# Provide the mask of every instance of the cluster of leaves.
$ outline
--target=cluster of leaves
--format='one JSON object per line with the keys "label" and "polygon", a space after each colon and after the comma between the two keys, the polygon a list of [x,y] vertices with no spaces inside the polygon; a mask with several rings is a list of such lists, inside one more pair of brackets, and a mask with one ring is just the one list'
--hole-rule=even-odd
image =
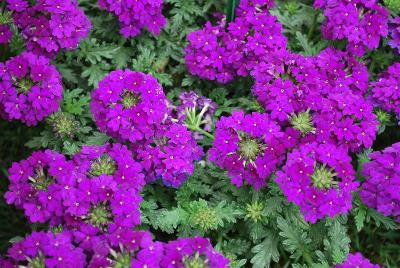
{"label": "cluster of leaves", "polygon": [[[257,268],[272,267],[329,267],[344,260],[350,250],[361,251],[373,261],[393,268],[400,263],[398,226],[390,219],[364,206],[356,196],[351,214],[321,221],[313,225],[306,223],[297,207],[288,203],[274,183],[270,182],[267,188],[257,192],[246,186],[239,189],[233,186],[225,173],[205,159],[197,164],[195,172],[180,189],[167,188],[158,183],[146,186],[143,192],[142,215],[142,228],[151,230],[161,242],[178,237],[200,235],[211,238],[216,247],[231,259],[232,267],[253,267]],[[83,144],[95,145],[107,142],[110,138],[96,130],[89,109],[90,93],[108,72],[120,68],[127,68],[152,74],[158,79],[170,100],[176,100],[181,92],[193,90],[214,100],[219,105],[214,117],[225,115],[238,108],[248,111],[263,111],[250,92],[252,81],[248,78],[241,78],[230,84],[222,86],[190,75],[186,69],[183,58],[187,34],[202,27],[206,20],[214,20],[213,13],[224,12],[229,1],[231,7],[229,20],[233,18],[232,8],[239,1],[189,0],[164,0],[164,14],[168,19],[168,25],[157,38],[146,32],[136,38],[124,39],[118,32],[118,22],[114,16],[99,9],[96,0],[78,0],[93,23],[93,29],[88,39],[82,41],[78,49],[72,52],[63,52],[53,62],[62,74],[64,87],[64,97],[60,112],[50,117],[35,128],[29,128],[16,123],[0,122],[2,133],[0,137],[0,195],[7,189],[7,169],[12,162],[26,157],[33,150],[45,148],[55,149],[67,155],[71,155],[80,149]],[[313,9],[311,0],[293,1],[280,0],[272,12],[284,26],[291,50],[307,55],[315,55],[329,44],[321,38],[319,28],[324,16],[320,12]],[[4,252],[11,237],[29,233],[29,229],[39,229],[44,227],[26,224],[20,214],[0,199],[0,251]],[[369,65],[372,79],[393,61],[394,56],[391,50],[385,46],[365,56],[371,60]],[[400,134],[389,120],[384,124],[375,149],[380,149],[400,139]],[[23,43],[16,34],[7,51],[1,51],[0,61],[23,50]],[[362,166],[368,159],[365,153],[353,160],[360,174]],[[207,138],[199,142],[206,150],[211,144],[211,140]],[[68,121],[68,125],[59,124],[64,120]]]}

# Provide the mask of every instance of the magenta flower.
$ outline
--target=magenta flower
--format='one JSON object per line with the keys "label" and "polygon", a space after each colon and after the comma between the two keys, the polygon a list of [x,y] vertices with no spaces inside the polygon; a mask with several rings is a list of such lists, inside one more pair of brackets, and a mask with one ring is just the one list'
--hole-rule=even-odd
{"label": "magenta flower", "polygon": [[376,209],[386,216],[393,216],[400,222],[400,143],[396,143],[382,151],[373,152],[369,155],[371,162],[366,163],[363,168],[363,174],[366,179],[362,186],[362,190],[360,192],[361,199],[370,207]]}
{"label": "magenta flower", "polygon": [[134,1],[130,0],[123,0],[119,1],[109,0],[99,0],[98,3],[101,8],[117,16],[118,16],[119,22],[121,26],[120,32],[125,38],[134,37],[140,34],[141,30],[146,27],[149,32],[159,36],[161,28],[165,27],[167,22],[165,17],[162,14],[163,0],[139,0]]}
{"label": "magenta flower", "polygon": [[348,41],[348,50],[357,56],[361,56],[365,53],[365,49],[373,50],[378,48],[381,38],[388,36],[388,21],[390,13],[386,8],[379,4],[377,0],[361,0],[354,2],[346,0],[315,0],[314,5],[315,7],[323,10],[326,19],[322,27],[322,32],[325,38],[329,40],[342,40],[344,39]]}
{"label": "magenta flower", "polygon": [[0,44],[8,44],[10,41],[12,37],[12,33],[10,27],[6,24],[0,24]]}
{"label": "magenta flower", "polygon": [[49,220],[53,221],[57,221],[63,210],[60,193],[63,182],[66,181],[73,172],[74,168],[72,163],[66,160],[64,155],[48,150],[43,152],[35,152],[28,158],[19,162],[14,162],[12,166],[9,170],[9,177],[10,181],[9,190],[6,192],[5,197],[8,204],[13,204],[18,208],[24,209],[26,215],[31,222],[45,222]]}
{"label": "magenta flower", "polygon": [[365,268],[380,268],[380,266],[376,264],[376,265],[371,263],[368,259],[364,258],[361,253],[358,252],[353,254],[351,253],[349,254],[347,259],[344,263],[336,265],[335,267],[338,268],[358,268],[356,267]]}
{"label": "magenta flower", "polygon": [[375,104],[384,110],[388,112],[392,112],[396,114],[400,119],[400,67],[400,63],[396,63],[390,66],[386,72],[382,73],[377,81],[371,83],[372,91],[371,98]]}
{"label": "magenta flower", "polygon": [[77,1],[71,0],[62,1],[46,0],[37,1],[33,6],[29,5],[27,1],[19,0],[7,0],[8,8],[13,11],[13,18],[15,23],[22,33],[23,38],[26,40],[27,49],[39,55],[44,55],[53,59],[61,49],[71,50],[76,49],[81,39],[86,38],[88,35],[91,27],[91,23],[82,10],[78,8]]}
{"label": "magenta flower", "polygon": [[156,130],[154,136],[142,143],[132,146],[132,150],[137,156],[145,171],[147,182],[153,182],[160,177],[167,186],[178,187],[186,180],[189,175],[193,174],[196,161],[200,160],[204,154],[202,149],[196,142],[186,127],[177,123],[173,123],[169,124],[164,124]]}
{"label": "magenta flower", "polygon": [[34,232],[21,241],[15,243],[8,249],[9,262],[16,266],[10,266],[13,267],[19,267],[28,263],[28,267],[38,267],[61,268],[84,268],[86,263],[86,257],[81,249],[75,247],[72,243],[71,232],[63,232],[55,234],[48,232]]}
{"label": "magenta flower", "polygon": [[306,221],[313,223],[326,216],[333,217],[338,214],[348,212],[352,206],[352,191],[356,190],[359,184],[355,180],[355,173],[351,164],[351,158],[348,156],[347,151],[332,144],[325,144],[309,143],[301,146],[288,155],[288,159],[282,170],[276,173],[276,181],[285,196],[292,202],[299,206],[300,210],[303,214]]}
{"label": "magenta flower", "polygon": [[29,125],[35,125],[49,115],[57,111],[59,107],[62,96],[62,91],[61,76],[54,66],[50,64],[48,59],[42,56],[37,56],[29,52],[25,52],[20,55],[10,59],[4,64],[0,64],[0,107],[1,113],[5,119],[9,120],[16,119],[21,121]]}
{"label": "magenta flower", "polygon": [[115,138],[124,141],[134,142],[148,139],[154,135],[154,129],[161,124],[167,112],[166,99],[162,88],[154,77],[138,72],[127,70],[118,70],[112,72],[99,82],[99,86],[92,94],[92,98],[90,106],[92,112],[96,123],[100,130]]}
{"label": "magenta flower", "polygon": [[229,117],[223,117],[217,122],[216,129],[215,138],[213,146],[209,151],[209,159],[215,163],[221,168],[226,169],[234,185],[240,188],[245,180],[257,189],[265,186],[268,179],[284,159],[286,150],[285,133],[282,132],[280,127],[276,122],[272,121],[268,114],[254,113],[247,115],[240,111],[234,113]]}

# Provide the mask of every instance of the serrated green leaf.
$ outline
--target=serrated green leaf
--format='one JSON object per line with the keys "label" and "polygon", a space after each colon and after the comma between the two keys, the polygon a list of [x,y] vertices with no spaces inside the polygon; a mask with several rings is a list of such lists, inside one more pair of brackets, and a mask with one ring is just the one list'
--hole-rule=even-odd
{"label": "serrated green leaf", "polygon": [[278,249],[278,245],[279,239],[277,234],[271,231],[267,231],[266,237],[262,243],[257,245],[250,250],[255,254],[253,258],[251,260],[252,265],[253,263],[253,268],[269,268],[271,263],[271,261],[277,262],[279,261],[279,257],[280,255]]}

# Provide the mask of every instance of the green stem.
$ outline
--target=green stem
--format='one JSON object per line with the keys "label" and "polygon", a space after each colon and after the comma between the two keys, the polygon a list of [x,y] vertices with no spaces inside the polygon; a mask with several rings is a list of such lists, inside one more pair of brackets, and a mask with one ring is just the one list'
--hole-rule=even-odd
{"label": "green stem", "polygon": [[195,132],[199,132],[204,135],[213,140],[215,139],[214,135],[213,135],[210,133],[204,130],[199,127],[198,127],[187,125],[187,126],[190,130]]}
{"label": "green stem", "polygon": [[311,27],[310,27],[307,37],[309,41],[312,41],[312,38],[314,34],[317,22],[318,16],[319,15],[318,10],[314,15]]}
{"label": "green stem", "polygon": [[304,259],[307,263],[310,268],[314,263],[312,258],[308,250],[304,250],[303,253],[303,257]]}

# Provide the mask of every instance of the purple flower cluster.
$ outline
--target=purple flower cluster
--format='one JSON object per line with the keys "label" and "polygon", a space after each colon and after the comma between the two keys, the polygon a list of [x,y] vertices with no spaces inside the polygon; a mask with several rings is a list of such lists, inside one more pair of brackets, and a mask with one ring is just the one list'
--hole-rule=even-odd
{"label": "purple flower cluster", "polygon": [[164,27],[167,23],[166,19],[162,14],[163,0],[122,0],[118,1],[110,0],[98,0],[98,3],[101,8],[118,16],[121,27],[120,33],[126,38],[138,36],[143,28],[147,28],[149,32],[157,35],[160,33],[160,29]]}
{"label": "purple flower cluster", "polygon": [[59,1],[61,0],[41,0],[35,1],[35,4],[31,6],[28,1],[22,0],[7,0],[9,10],[13,11],[13,18],[15,23],[22,33],[22,35],[26,41],[27,49],[37,54],[53,57],[62,49],[72,50],[76,48],[82,38],[87,36],[91,27],[91,23],[82,10],[78,8],[77,1],[73,0]]}
{"label": "purple flower cluster", "polygon": [[371,93],[371,97],[375,104],[384,110],[395,113],[400,119],[400,63],[396,63],[390,66],[386,72],[382,73],[377,81],[371,83],[372,89]]}
{"label": "purple flower cluster", "polygon": [[111,234],[123,228],[128,229],[140,223],[140,217],[139,206],[141,201],[140,192],[145,183],[141,165],[133,161],[132,154],[127,147],[119,144],[111,145],[107,144],[103,146],[84,146],[80,152],[73,156],[73,160],[67,160],[63,155],[49,150],[42,152],[35,152],[27,159],[13,164],[9,171],[10,177],[10,183],[9,190],[5,195],[7,202],[23,209],[31,222],[48,222],[52,225],[62,224],[66,228],[77,230],[91,230],[94,234],[98,232]]}
{"label": "purple flower cluster", "polygon": [[194,162],[200,160],[204,154],[202,149],[193,138],[192,135],[185,126],[177,123],[164,124],[155,131],[154,136],[143,142],[132,146],[132,150],[137,153],[137,159],[139,160],[145,171],[147,182],[152,182],[160,177],[167,186],[178,187],[194,172]]}
{"label": "purple flower cluster", "polygon": [[0,260],[1,267],[6,268],[11,268],[20,267],[17,265],[27,265],[27,267],[72,268],[94,268],[125,267],[140,268],[147,267],[158,268],[203,267],[209,267],[228,268],[229,261],[213,248],[208,239],[199,237],[189,238],[180,238],[177,240],[166,243],[154,241],[150,232],[144,231],[139,231],[127,230],[117,239],[110,236],[96,236],[86,240],[86,246],[80,241],[78,232],[74,231],[63,231],[57,234],[41,232],[34,232],[21,241],[14,244],[8,251],[8,259]]}
{"label": "purple flower cluster", "polygon": [[278,23],[276,18],[269,13],[268,8],[273,5],[273,1],[242,1],[237,9],[237,16],[234,22],[230,22],[226,30],[224,20],[220,21],[217,26],[212,26],[210,22],[206,23],[205,27],[188,35],[189,44],[185,51],[186,55],[185,58],[188,69],[193,74],[209,80],[216,80],[222,83],[227,83],[233,80],[237,75],[242,76],[247,76],[254,66],[258,64],[261,59],[269,54],[277,51],[286,50],[287,41],[282,32],[282,25]]}
{"label": "purple flower cluster", "polygon": [[348,156],[346,150],[331,144],[310,143],[302,145],[289,154],[287,161],[282,170],[276,173],[276,181],[289,201],[298,205],[306,220],[313,223],[327,215],[333,217],[340,213],[346,213],[351,209],[352,203],[352,191],[356,190],[359,184],[355,180],[355,173],[351,164],[351,157]]}
{"label": "purple flower cluster", "polygon": [[391,39],[389,42],[389,44],[392,48],[397,49],[398,53],[400,53],[400,16],[397,16],[390,21],[389,26],[389,30]]}
{"label": "purple flower cluster", "polygon": [[314,5],[315,7],[323,10],[326,19],[322,27],[322,32],[325,38],[329,40],[348,40],[348,50],[352,52],[354,55],[361,56],[365,53],[365,48],[371,50],[376,49],[379,45],[380,39],[388,35],[388,21],[390,13],[387,9],[379,4],[377,0],[357,0],[353,1],[345,0],[315,0]]}
{"label": "purple flower cluster", "polygon": [[0,24],[0,45],[3,44],[8,44],[10,41],[12,37],[12,33],[10,28],[9,25],[5,24]]}
{"label": "purple flower cluster", "polygon": [[90,107],[97,125],[100,130],[115,138],[124,141],[134,142],[150,138],[154,135],[155,128],[159,127],[163,120],[167,112],[166,99],[162,88],[154,77],[141,73],[128,70],[118,70],[112,72],[99,82],[99,87],[93,92]]}
{"label": "purple flower cluster", "polygon": [[67,231],[54,234],[50,232],[34,232],[21,241],[14,243],[8,251],[9,261],[9,267],[21,267],[17,265],[28,265],[25,267],[37,267],[60,268],[73,268],[84,267],[86,260],[82,249],[78,248],[73,245],[73,238],[70,232]]}
{"label": "purple flower cluster", "polygon": [[396,143],[382,151],[373,152],[369,155],[371,162],[366,163],[363,168],[363,174],[366,179],[362,186],[362,189],[360,193],[361,198],[368,206],[377,210],[386,216],[393,216],[400,222],[400,143]]}
{"label": "purple flower cluster", "polygon": [[373,264],[367,259],[363,257],[361,253],[358,252],[353,254],[351,253],[349,254],[346,261],[344,263],[336,265],[335,267],[338,268],[358,268],[356,267],[365,268],[380,268],[380,266],[378,265]]}
{"label": "purple flower cluster", "polygon": [[37,56],[29,52],[25,52],[20,55],[13,58],[4,63],[0,63],[0,115],[6,119],[10,120],[15,119],[19,120],[29,125],[35,125],[44,118],[58,110],[62,95],[62,91],[61,76],[57,70],[46,57],[41,56]]}
{"label": "purple flower cluster", "polygon": [[268,114],[254,113],[247,115],[240,111],[234,113],[229,117],[222,117],[217,123],[216,127],[215,140],[213,146],[209,151],[209,159],[217,164],[218,166],[227,170],[233,184],[239,187],[246,181],[257,189],[265,186],[268,179],[276,169],[283,161],[287,146],[285,140],[285,134],[277,123],[272,120]]}

